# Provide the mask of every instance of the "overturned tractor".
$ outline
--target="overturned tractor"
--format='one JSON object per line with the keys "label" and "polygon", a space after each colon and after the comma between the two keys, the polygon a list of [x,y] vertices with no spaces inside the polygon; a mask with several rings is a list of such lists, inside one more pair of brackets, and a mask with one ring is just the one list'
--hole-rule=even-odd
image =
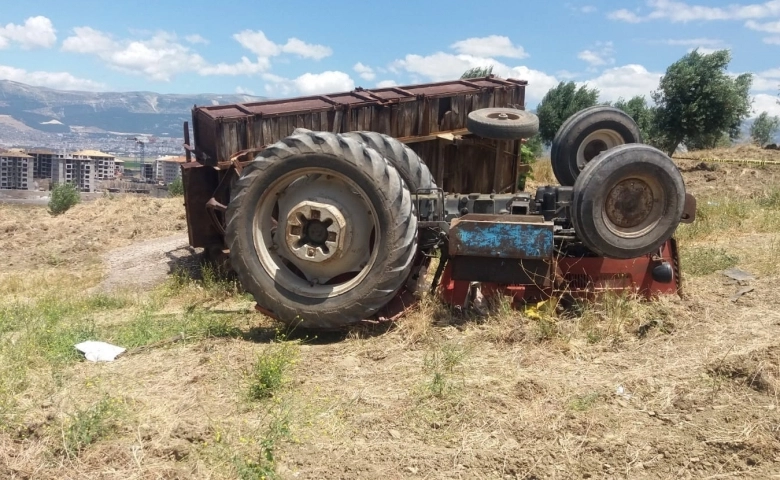
{"label": "overturned tractor", "polygon": [[184,139],[189,161],[182,166],[190,244],[227,257],[243,287],[254,296],[260,311],[284,322],[306,328],[337,329],[371,318],[390,318],[411,304],[420,292],[429,289],[449,304],[466,307],[476,295],[506,294],[517,304],[558,296],[569,298],[588,297],[602,291],[635,291],[648,297],[681,292],[679,262],[674,233],[680,222],[693,222],[695,199],[686,194],[682,176],[668,155],[643,143],[638,127],[628,115],[612,107],[598,106],[576,113],[561,126],[552,145],[551,161],[559,186],[543,186],[533,193],[518,191],[518,179],[524,168],[520,159],[520,143],[538,131],[538,118],[523,109],[525,82],[486,78],[266,102],[193,109],[194,146],[190,145],[187,124]]}

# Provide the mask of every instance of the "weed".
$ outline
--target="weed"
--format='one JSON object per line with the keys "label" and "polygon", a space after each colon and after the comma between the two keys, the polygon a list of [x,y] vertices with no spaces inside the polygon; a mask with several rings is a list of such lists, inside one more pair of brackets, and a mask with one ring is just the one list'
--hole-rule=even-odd
{"label": "weed", "polygon": [[68,416],[71,418],[63,430],[63,443],[62,452],[69,457],[75,457],[90,445],[111,434],[117,428],[116,418],[120,410],[118,400],[109,397],[105,397],[85,410],[78,410],[73,414]]}
{"label": "weed", "polygon": [[694,276],[702,276],[706,275],[735,266],[738,262],[740,258],[730,254],[723,248],[703,247],[690,247],[682,249],[681,260],[685,273]]}
{"label": "weed", "polygon": [[233,461],[239,478],[243,480],[272,479],[277,478],[276,470],[277,452],[280,443],[291,438],[288,409],[283,411],[271,413],[271,420],[265,432],[253,442],[260,447],[258,452],[248,458],[234,455]]}
{"label": "weed", "polygon": [[283,386],[287,372],[294,364],[297,358],[298,352],[296,345],[285,341],[269,345],[257,358],[251,369],[250,374],[249,397],[253,400],[260,400],[271,397]]}
{"label": "weed", "polygon": [[179,196],[183,196],[184,192],[183,182],[181,178],[182,177],[178,177],[168,185],[168,192],[169,196],[174,197]]}
{"label": "weed", "polygon": [[599,394],[594,392],[583,395],[576,395],[571,398],[567,403],[568,408],[575,411],[585,411],[591,408],[596,402],[600,398]]}
{"label": "weed", "polygon": [[454,390],[454,384],[450,377],[462,363],[468,353],[462,346],[448,343],[445,343],[440,346],[426,353],[424,360],[424,369],[432,375],[426,386],[429,394],[434,397],[441,398],[446,396]]}

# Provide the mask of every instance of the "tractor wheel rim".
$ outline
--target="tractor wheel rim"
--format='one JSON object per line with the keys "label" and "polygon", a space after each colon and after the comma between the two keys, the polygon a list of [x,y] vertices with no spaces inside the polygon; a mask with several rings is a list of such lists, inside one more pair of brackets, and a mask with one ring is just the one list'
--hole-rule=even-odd
{"label": "tractor wheel rim", "polygon": [[656,178],[649,176],[632,176],[616,183],[606,194],[604,206],[604,223],[613,234],[625,239],[641,237],[651,231],[662,220],[665,209],[666,200],[664,188]]}
{"label": "tractor wheel rim", "polygon": [[256,207],[253,223],[253,238],[255,249],[262,267],[281,287],[303,296],[314,298],[327,298],[345,293],[360,284],[374,264],[378,253],[377,245],[381,236],[377,212],[365,193],[354,181],[343,175],[327,169],[313,167],[295,171],[276,180],[261,196]]}
{"label": "tractor wheel rim", "polygon": [[625,144],[622,136],[613,130],[605,129],[601,129],[591,133],[581,142],[577,152],[577,166],[581,171],[585,165],[599,154],[606,150]]}

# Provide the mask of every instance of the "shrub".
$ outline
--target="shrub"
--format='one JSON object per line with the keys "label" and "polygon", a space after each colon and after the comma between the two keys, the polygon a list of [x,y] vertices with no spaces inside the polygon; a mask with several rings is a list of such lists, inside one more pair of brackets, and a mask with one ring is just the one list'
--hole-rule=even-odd
{"label": "shrub", "polygon": [[77,187],[71,183],[61,183],[53,186],[51,193],[51,197],[48,206],[50,214],[57,215],[63,213],[75,205],[80,202],[80,193]]}
{"label": "shrub", "polygon": [[184,192],[183,183],[181,177],[177,177],[175,180],[168,185],[168,190],[169,196],[173,197],[178,196],[183,196]]}

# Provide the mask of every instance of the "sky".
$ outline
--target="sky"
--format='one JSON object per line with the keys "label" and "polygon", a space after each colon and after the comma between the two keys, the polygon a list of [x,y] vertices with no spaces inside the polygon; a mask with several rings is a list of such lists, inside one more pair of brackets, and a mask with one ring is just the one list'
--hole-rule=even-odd
{"label": "sky", "polygon": [[497,76],[527,80],[527,105],[532,109],[549,89],[564,80],[599,88],[601,101],[650,94],[668,66],[696,47],[701,53],[726,48],[733,53],[729,73],[753,73],[753,111],[780,115],[780,0],[762,2],[713,0],[694,2],[668,0],[604,1],[600,0],[428,1],[363,2],[342,0],[319,1],[171,0],[156,2],[137,0],[38,0],[32,1],[0,0],[0,78],[59,89],[109,91],[152,91],[162,93],[244,93],[272,97],[285,97],[347,91],[357,87],[370,88],[458,79],[467,68],[492,65]]}

